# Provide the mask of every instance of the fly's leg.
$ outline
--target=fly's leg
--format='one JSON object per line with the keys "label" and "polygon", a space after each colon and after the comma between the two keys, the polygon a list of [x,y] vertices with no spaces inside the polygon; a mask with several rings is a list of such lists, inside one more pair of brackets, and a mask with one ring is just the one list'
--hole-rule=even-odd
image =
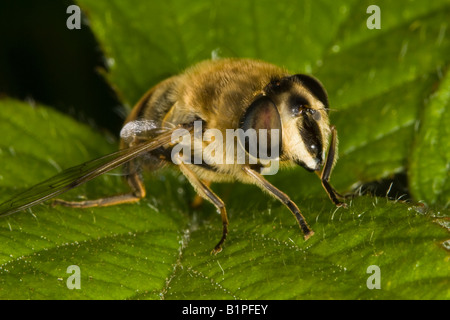
{"label": "fly's leg", "polygon": [[294,202],[284,193],[278,189],[274,186],[261,175],[249,167],[245,166],[244,165],[243,169],[246,174],[253,178],[254,182],[262,189],[266,191],[270,194],[276,198],[281,202],[289,209],[296,219],[304,235],[305,241],[315,233],[308,225],[300,210]]}
{"label": "fly's leg", "polygon": [[325,164],[321,173],[317,171],[316,172],[320,179],[323,187],[327,193],[330,199],[336,206],[341,207],[339,206],[347,207],[346,203],[340,201],[339,199],[347,198],[337,192],[331,185],[329,181],[333,167],[334,167],[337,150],[337,131],[333,125],[331,128],[332,133],[330,145],[327,155],[326,159]]}
{"label": "fly's leg", "polygon": [[[198,208],[202,205],[204,198],[197,194],[196,194],[191,204],[191,207],[194,208]],[[211,181],[208,181],[202,180],[203,184],[207,186],[208,187],[210,187],[211,183]]]}
{"label": "fly's leg", "polygon": [[[127,175],[126,179],[131,189],[130,193],[116,195],[108,197],[93,200],[77,201],[68,201],[60,199],[55,199],[52,204],[55,205],[60,205],[68,207],[80,208],[101,207],[111,206],[116,205],[128,203],[133,203],[137,202],[146,196],[146,192],[144,184],[138,173],[135,171]],[[130,162],[130,168],[132,165]]]}
{"label": "fly's leg", "polygon": [[222,223],[222,236],[220,240],[214,248],[211,253],[217,254],[222,251],[222,246],[226,239],[228,232],[228,221],[226,209],[223,201],[211,190],[207,184],[201,181],[193,171],[189,168],[180,160],[179,166],[182,172],[194,188],[199,196],[208,201],[212,203],[217,209],[221,215]]}

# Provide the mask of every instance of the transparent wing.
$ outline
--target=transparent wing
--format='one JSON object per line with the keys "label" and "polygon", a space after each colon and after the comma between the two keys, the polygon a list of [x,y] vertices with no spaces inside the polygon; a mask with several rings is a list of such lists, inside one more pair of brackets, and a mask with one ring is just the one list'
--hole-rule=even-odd
{"label": "transparent wing", "polygon": [[13,197],[0,205],[0,216],[6,216],[21,211],[57,196],[90,180],[109,171],[114,169],[127,162],[143,154],[156,149],[171,142],[171,135],[175,128],[159,135],[153,139],[129,148],[120,150],[111,154],[102,157],[65,170],[51,178],[40,183]]}

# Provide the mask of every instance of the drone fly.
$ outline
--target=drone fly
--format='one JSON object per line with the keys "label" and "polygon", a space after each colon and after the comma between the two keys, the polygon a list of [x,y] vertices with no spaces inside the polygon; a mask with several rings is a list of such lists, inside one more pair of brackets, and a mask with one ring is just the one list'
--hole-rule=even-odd
{"label": "drone fly", "polygon": [[[221,59],[201,62],[182,73],[167,79],[149,90],[136,105],[126,120],[121,133],[120,151],[66,170],[16,196],[0,205],[0,217],[20,211],[57,196],[123,164],[125,177],[131,192],[94,200],[76,201],[54,200],[54,204],[80,208],[97,207],[136,202],[145,197],[146,192],[141,174],[142,170],[156,170],[164,166],[171,166],[180,171],[195,189],[198,199],[205,199],[213,204],[220,213],[223,227],[222,236],[212,252],[219,253],[228,233],[228,220],[225,204],[210,188],[210,183],[235,181],[256,185],[283,203],[293,214],[307,240],[313,233],[298,207],[289,197],[266,180],[263,176],[271,165],[281,169],[298,165],[318,175],[327,194],[335,206],[346,206],[341,197],[328,182],[337,158],[337,131],[329,122],[329,104],[327,94],[321,83],[311,76],[300,74],[291,74],[283,68],[261,61],[246,59]],[[224,143],[224,137],[228,139],[230,130],[236,134]]]}

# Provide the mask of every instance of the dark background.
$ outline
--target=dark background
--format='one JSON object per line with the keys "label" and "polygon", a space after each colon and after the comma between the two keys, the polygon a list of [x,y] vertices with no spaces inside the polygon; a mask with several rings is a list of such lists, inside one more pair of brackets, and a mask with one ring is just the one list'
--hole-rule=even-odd
{"label": "dark background", "polygon": [[58,0],[0,0],[0,97],[6,96],[22,100],[44,104],[57,109],[72,116],[78,120],[87,123],[100,130],[107,130],[117,137],[124,120],[123,108],[116,94],[104,78],[101,73],[107,71],[106,61],[101,50],[100,46],[88,26],[82,23],[81,29],[69,30],[65,24],[70,15],[66,13],[67,8],[74,1]]}

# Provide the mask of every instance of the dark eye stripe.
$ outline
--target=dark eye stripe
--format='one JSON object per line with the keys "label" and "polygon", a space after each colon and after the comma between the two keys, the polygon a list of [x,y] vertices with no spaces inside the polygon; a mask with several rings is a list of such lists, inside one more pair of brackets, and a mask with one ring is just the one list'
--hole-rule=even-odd
{"label": "dark eye stripe", "polygon": [[296,74],[298,75],[293,75],[291,78],[295,81],[299,82],[309,90],[315,97],[321,101],[327,110],[328,110],[329,104],[327,93],[322,84],[319,80],[311,76],[300,74]]}
{"label": "dark eye stripe", "polygon": [[301,137],[309,153],[313,156],[322,159],[322,151],[323,145],[321,133],[317,122],[313,120],[311,116],[307,114],[303,114],[305,115],[299,120],[299,126],[298,126]]}

